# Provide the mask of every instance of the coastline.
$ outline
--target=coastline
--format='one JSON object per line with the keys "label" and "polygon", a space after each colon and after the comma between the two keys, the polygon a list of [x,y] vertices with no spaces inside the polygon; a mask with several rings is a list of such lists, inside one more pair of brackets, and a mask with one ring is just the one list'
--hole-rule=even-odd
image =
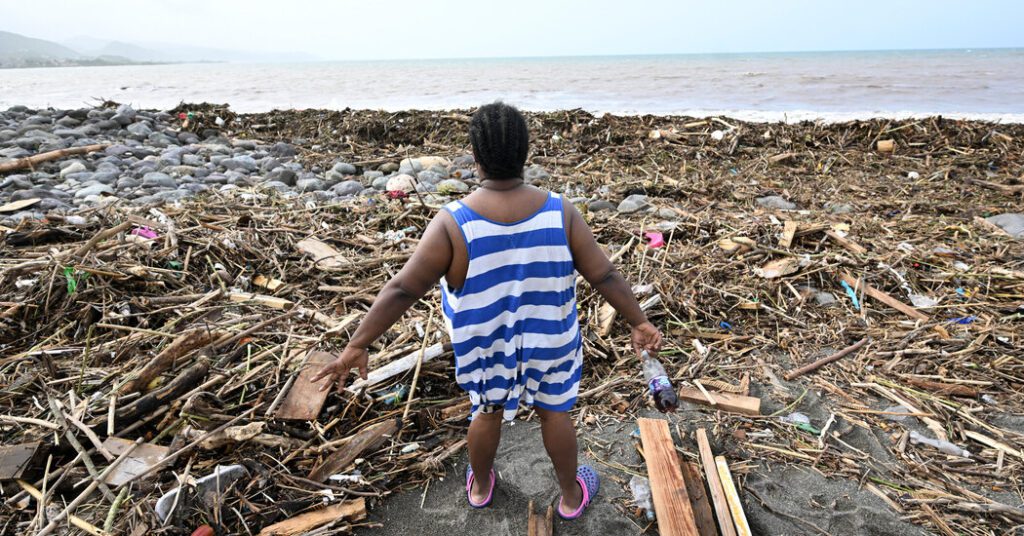
{"label": "coastline", "polygon": [[[162,525],[150,508],[186,468],[197,479],[220,465],[239,464],[252,476],[216,498],[186,496],[167,525],[189,532],[195,519],[220,519],[226,532],[247,533],[324,505],[366,498],[369,520],[348,522],[358,534],[448,536],[525,532],[525,504],[557,497],[533,419],[514,425],[499,456],[499,500],[487,513],[469,513],[463,503],[465,417],[448,356],[426,363],[403,433],[354,455],[328,483],[310,482],[311,471],[368,429],[388,424],[402,408],[386,401],[414,380],[406,373],[369,388],[372,401],[330,393],[316,413],[318,425],[275,418],[274,405],[297,381],[305,350],[335,351],[344,334],[407,256],[438,207],[477,186],[466,133],[469,110],[425,111],[310,110],[239,114],[224,106],[188,103],[163,112],[107,103],[104,107],[69,110],[0,110],[0,152],[19,157],[97,143],[100,149],[0,174],[0,380],[8,413],[36,421],[0,425],[2,444],[47,442],[58,419],[44,403],[53,381],[75,390],[78,419],[127,439],[175,449],[222,425],[234,425],[231,435],[203,445],[139,482],[112,527],[117,533]],[[727,456],[755,533],[808,534],[812,525],[834,534],[922,534],[939,520],[956,531],[1006,532],[1015,524],[999,513],[1020,511],[1012,476],[1021,462],[976,438],[996,437],[1009,449],[1024,450],[1024,397],[1018,388],[1024,239],[1003,215],[1021,212],[1024,125],[932,118],[904,121],[755,123],[720,117],[602,116],[569,110],[527,114],[533,141],[525,176],[531,183],[565,195],[579,208],[629,281],[651,283],[649,313],[670,341],[662,358],[676,380],[743,389],[761,400],[761,417],[753,418],[687,402],[670,418],[679,448],[696,453],[695,428],[709,429],[716,453]],[[644,467],[631,434],[636,416],[654,416],[628,349],[628,329],[620,322],[601,335],[601,299],[581,285],[579,305],[586,359],[577,414],[581,446],[605,479],[600,498],[579,523],[558,523],[558,534],[582,536],[608,527],[627,536],[645,532],[625,484]],[[375,350],[371,369],[445,337],[438,332],[421,335],[431,310],[419,303]],[[112,395],[178,337],[193,330],[216,335],[216,349],[189,349],[110,410]],[[930,318],[924,323],[864,294],[852,302],[838,280],[844,271]],[[784,374],[868,336],[871,347],[790,382]],[[55,450],[49,474],[66,468],[76,477],[49,492],[68,501],[78,494],[74,450]],[[908,437],[934,438],[937,419],[954,444],[972,457],[953,457]],[[34,505],[0,511],[2,526],[29,524],[37,512]],[[85,502],[74,515],[102,525],[110,508]],[[637,243],[641,231],[661,232],[668,246],[654,249]],[[313,237],[338,253],[311,257],[300,244]],[[894,407],[882,384],[915,408]],[[924,508],[919,496],[948,498]],[[41,463],[25,479],[42,479]]]}

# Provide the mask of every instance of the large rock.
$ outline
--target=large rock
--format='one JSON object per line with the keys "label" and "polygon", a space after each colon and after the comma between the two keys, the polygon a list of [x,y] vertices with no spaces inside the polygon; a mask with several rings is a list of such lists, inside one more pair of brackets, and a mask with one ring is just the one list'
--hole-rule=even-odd
{"label": "large rock", "polygon": [[76,161],[65,167],[60,171],[60,177],[64,178],[71,174],[79,173],[87,171],[87,167],[82,163]]}
{"label": "large rock", "polygon": [[145,122],[137,122],[130,125],[125,129],[137,139],[144,139],[149,137],[153,132],[149,125]]}
{"label": "large rock", "polygon": [[469,191],[469,186],[463,181],[456,179],[446,179],[437,184],[437,191],[443,194],[460,193],[464,193]]}
{"label": "large rock", "polygon": [[755,199],[756,204],[762,207],[775,210],[795,210],[798,208],[796,204],[780,196],[766,196]]}
{"label": "large rock", "polygon": [[390,178],[387,182],[385,188],[388,191],[401,191],[409,193],[415,190],[416,180],[411,175],[405,174],[401,174]]}
{"label": "large rock", "polygon": [[114,190],[111,186],[104,184],[99,183],[87,186],[77,191],[73,196],[77,199],[81,199],[90,196],[106,194],[113,194]]}
{"label": "large rock", "polygon": [[176,188],[176,181],[171,176],[161,172],[149,172],[144,175],[142,179],[142,186],[149,188],[157,187],[172,188]]}
{"label": "large rock", "polygon": [[268,152],[273,156],[278,157],[292,157],[296,155],[297,151],[295,147],[287,143],[281,142],[277,142],[270,147]]}
{"label": "large rock", "polygon": [[304,192],[321,191],[326,188],[325,182],[318,178],[312,177],[314,178],[308,178],[297,180],[294,185],[298,192]]}
{"label": "large rock", "polygon": [[625,214],[635,213],[644,210],[648,210],[652,208],[649,202],[646,195],[635,194],[629,196],[620,202],[617,208],[618,212]]}
{"label": "large rock", "polygon": [[986,218],[987,221],[998,226],[1015,238],[1024,239],[1024,214],[1018,213],[1006,213]]}
{"label": "large rock", "polygon": [[351,180],[347,180],[339,183],[332,188],[332,190],[338,197],[352,196],[356,195],[363,191],[364,187],[359,181]]}
{"label": "large rock", "polygon": [[280,167],[265,175],[266,181],[275,181],[280,182],[289,186],[296,186],[297,174],[288,168]]}

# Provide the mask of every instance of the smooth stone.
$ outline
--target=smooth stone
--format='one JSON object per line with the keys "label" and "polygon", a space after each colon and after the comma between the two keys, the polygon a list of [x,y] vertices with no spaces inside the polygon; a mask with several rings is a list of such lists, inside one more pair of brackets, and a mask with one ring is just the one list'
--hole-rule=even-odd
{"label": "smooth stone", "polygon": [[201,140],[199,136],[191,132],[186,131],[182,131],[177,134],[177,138],[180,143],[185,144],[195,144],[200,142]]}
{"label": "smooth stone", "polygon": [[838,301],[835,295],[829,292],[817,292],[814,296],[816,303],[821,306],[829,306],[834,304]]}
{"label": "smooth stone", "polygon": [[457,167],[473,167],[475,163],[475,160],[472,154],[467,154],[456,157],[452,160],[452,164]]}
{"label": "smooth stone", "polygon": [[77,200],[89,196],[107,194],[113,194],[114,190],[112,187],[106,184],[97,183],[92,185],[84,187],[77,191],[74,196]]}
{"label": "smooth stone", "polygon": [[657,210],[657,215],[661,218],[669,220],[677,219],[679,215],[673,209],[666,207]]}
{"label": "smooth stone", "polygon": [[256,171],[259,167],[255,159],[247,155],[243,155],[232,158],[225,159],[219,164],[229,170],[243,169],[251,172]]}
{"label": "smooth stone", "polygon": [[221,173],[211,173],[203,178],[204,182],[211,184],[227,184],[229,180],[227,176]]}
{"label": "smooth stone", "polygon": [[422,183],[434,185],[438,185],[444,179],[444,175],[438,173],[430,170],[426,170],[421,172],[417,175],[417,179]]}
{"label": "smooth stone", "polygon": [[191,195],[189,191],[175,190],[169,190],[156,193],[151,196],[161,201],[168,202],[173,202],[181,200]]}
{"label": "smooth stone", "polygon": [[[433,184],[423,183],[418,183],[416,187],[417,192],[425,193],[429,193],[438,192],[439,190],[438,186]],[[449,195],[455,193],[454,191],[450,192],[447,191],[442,193]]]}
{"label": "smooth stone", "polygon": [[139,139],[144,139],[149,137],[153,132],[149,125],[144,122],[138,122],[127,126],[126,130],[135,137]]}
{"label": "smooth stone", "polygon": [[463,181],[456,179],[446,179],[437,184],[437,191],[443,193],[464,193],[469,191],[469,186]]}
{"label": "smooth stone", "polygon": [[372,187],[376,190],[381,191],[385,191],[389,178],[385,176],[381,175],[381,176],[375,178],[372,182]]}
{"label": "smooth stone", "polygon": [[294,185],[297,191],[302,192],[322,191],[326,188],[326,184],[323,180],[316,178],[307,178],[295,181]]}
{"label": "smooth stone", "polygon": [[364,188],[360,181],[348,180],[339,183],[330,189],[339,197],[348,196],[353,196],[360,193]]}
{"label": "smooth stone", "polygon": [[390,178],[387,182],[385,189],[388,191],[401,191],[409,193],[415,190],[416,180],[411,175],[405,174],[400,174]]}
{"label": "smooth stone", "polygon": [[118,129],[122,126],[117,122],[111,119],[104,119],[94,123],[97,128],[104,130],[109,130]]}
{"label": "smooth stone", "polygon": [[757,205],[765,208],[777,210],[795,210],[798,208],[796,204],[780,196],[766,196],[755,199]]}
{"label": "smooth stone", "polygon": [[160,172],[149,172],[144,175],[142,179],[142,187],[163,187],[174,188],[177,183],[170,175]]}
{"label": "smooth stone", "polygon": [[210,187],[205,184],[199,183],[191,183],[187,184],[184,184],[179,187],[179,190],[187,192],[193,195],[210,189]]}
{"label": "smooth stone", "polygon": [[280,182],[289,186],[295,186],[297,183],[297,174],[290,169],[281,167],[274,170],[265,175],[265,178],[269,181],[275,181]]}
{"label": "smooth stone", "polygon": [[80,130],[63,128],[61,129],[55,129],[52,134],[59,136],[63,138],[74,138],[76,139],[84,137],[84,135]]}
{"label": "smooth stone", "polygon": [[339,173],[343,175],[355,175],[357,172],[357,167],[349,163],[343,162],[338,162],[333,165],[331,171]]}
{"label": "smooth stone", "polygon": [[629,196],[620,202],[617,208],[618,212],[626,214],[629,214],[650,208],[650,204],[647,199],[647,195],[635,194]]}
{"label": "smooth stone", "polygon": [[29,189],[33,186],[32,182],[23,176],[9,176],[0,184],[0,189],[9,189],[18,190]]}
{"label": "smooth stone", "polygon": [[524,171],[524,178],[527,183],[534,183],[546,181],[552,177],[543,167],[536,165],[532,165]]}
{"label": "smooth stone", "polygon": [[66,116],[56,121],[57,125],[68,128],[73,128],[81,125],[81,121],[70,116]]}
{"label": "smooth stone", "polygon": [[120,173],[114,172],[98,172],[92,174],[91,179],[97,182],[104,184],[111,184],[118,180]]}
{"label": "smooth stone", "polygon": [[256,143],[251,140],[234,140],[230,143],[233,147],[245,150],[251,151],[256,149]]}
{"label": "smooth stone", "polygon": [[136,178],[128,176],[123,176],[117,180],[114,187],[118,190],[132,189],[137,188],[141,185],[141,181]]}
{"label": "smooth stone", "polygon": [[33,155],[31,152],[20,147],[11,147],[1,150],[0,151],[0,157],[12,159],[18,159]]}
{"label": "smooth stone", "polygon": [[267,181],[262,183],[260,187],[264,189],[272,189],[282,193],[289,190],[290,186],[279,181]]}
{"label": "smooth stone", "polygon": [[33,198],[40,198],[44,199],[48,198],[65,199],[69,199],[72,197],[69,193],[54,189],[47,189],[38,187],[18,191],[13,193],[10,198],[10,201],[18,201]]}
{"label": "smooth stone", "polygon": [[271,157],[267,157],[262,159],[259,163],[259,170],[265,174],[278,168],[282,166],[282,163],[276,158]]}
{"label": "smooth stone", "polygon": [[826,212],[830,214],[838,215],[851,213],[855,211],[853,205],[846,203],[840,203],[826,202],[824,205]]}
{"label": "smooth stone", "polygon": [[363,180],[371,182],[375,181],[379,178],[384,177],[384,173],[379,171],[365,171],[363,174]]}
{"label": "smooth stone", "polygon": [[172,166],[167,166],[162,168],[162,172],[172,176],[180,177],[181,176],[191,175],[197,172],[197,168],[193,166],[179,165]]}
{"label": "smooth stone", "polygon": [[292,157],[296,155],[297,151],[295,147],[287,143],[281,142],[277,142],[270,147],[268,152],[272,155],[278,157]]}
{"label": "smooth stone", "polygon": [[76,161],[64,167],[60,172],[60,177],[63,178],[67,177],[68,175],[87,171],[89,169],[82,163]]}
{"label": "smooth stone", "polygon": [[986,218],[987,221],[998,226],[1015,238],[1024,239],[1024,214],[1018,213],[1005,213]]}
{"label": "smooth stone", "polygon": [[384,164],[379,167],[379,171],[386,173],[392,173],[398,171],[400,167],[397,163],[393,162],[389,162]]}

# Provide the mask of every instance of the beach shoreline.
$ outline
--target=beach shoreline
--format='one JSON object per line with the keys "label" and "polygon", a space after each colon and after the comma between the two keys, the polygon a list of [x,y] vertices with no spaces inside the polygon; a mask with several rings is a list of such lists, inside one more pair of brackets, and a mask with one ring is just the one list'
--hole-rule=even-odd
{"label": "beach shoreline", "polygon": [[[541,450],[535,421],[516,422],[499,456],[501,503],[478,515],[463,504],[465,407],[448,356],[425,363],[403,433],[375,443],[330,472],[338,479],[309,483],[314,470],[364,432],[399,419],[410,374],[399,374],[369,388],[370,400],[331,393],[314,412],[318,424],[276,418],[275,405],[297,380],[306,350],[337,351],[349,329],[407,257],[437,209],[479,185],[468,140],[469,110],[383,112],[314,110],[238,114],[223,105],[185,104],[161,112],[108,103],[101,107],[66,110],[15,108],[0,111],[0,357],[0,396],[8,413],[31,421],[0,423],[0,443],[49,444],[60,419],[44,401],[59,398],[98,431],[176,449],[228,424],[240,435],[201,445],[133,485],[127,504],[112,522],[115,533],[162,525],[150,507],[178,482],[175,474],[208,475],[216,465],[242,464],[252,477],[213,500],[187,496],[167,525],[187,534],[199,519],[220,519],[224,532],[245,533],[342,499],[367,498],[369,523],[350,522],[363,535],[521,533],[527,501],[553,501],[555,488]],[[1015,475],[1024,445],[1024,398],[1015,379],[1021,377],[1020,281],[1024,279],[1024,125],[932,118],[794,124],[745,122],[725,117],[597,116],[578,110],[526,114],[533,141],[524,178],[573,201],[628,281],[653,285],[641,297],[669,342],[662,357],[674,379],[759,398],[759,418],[688,402],[670,419],[677,444],[693,461],[695,429],[707,428],[716,454],[726,456],[756,534],[918,534],[944,524],[956,530],[1010,531],[1020,504]],[[580,524],[559,523],[559,534],[583,536],[608,523],[625,534],[643,534],[646,524],[629,499],[627,481],[646,470],[632,434],[636,416],[653,416],[621,321],[601,331],[602,300],[582,284],[579,301],[586,361],[576,413],[584,455],[603,474],[603,495]],[[431,308],[418,303],[374,351],[373,370],[426,343],[443,344],[441,330],[424,334]],[[213,346],[188,350],[122,398],[123,381],[143,371],[174,339],[192,331],[215,333]],[[70,483],[88,476],[67,446],[53,450],[49,474],[67,468],[72,477],[49,492],[69,503],[81,490]],[[861,340],[871,339],[867,348],[790,381],[785,374]],[[27,527],[37,512],[28,498],[0,514],[0,526]],[[97,525],[107,519],[108,504],[87,500],[74,514]],[[910,437],[933,439],[938,433],[971,457],[954,457]],[[887,303],[841,285],[844,272],[892,299]],[[38,163],[19,159],[94,144],[91,150]],[[659,232],[668,246],[656,249],[640,243],[643,232]],[[24,479],[40,481],[46,465],[35,464]],[[309,254],[311,237],[335,253]]]}

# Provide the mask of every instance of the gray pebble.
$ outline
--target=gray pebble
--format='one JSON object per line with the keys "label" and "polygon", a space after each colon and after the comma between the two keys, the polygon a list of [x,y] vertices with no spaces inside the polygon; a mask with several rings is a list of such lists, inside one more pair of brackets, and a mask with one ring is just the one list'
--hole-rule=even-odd
{"label": "gray pebble", "polygon": [[607,200],[599,199],[600,200],[591,201],[588,206],[588,210],[591,212],[595,212],[612,211],[617,209],[617,205]]}
{"label": "gray pebble", "polygon": [[84,197],[105,194],[113,194],[114,190],[110,185],[97,183],[82,188],[73,195],[77,199],[86,198]]}
{"label": "gray pebble", "polygon": [[290,169],[282,167],[278,168],[265,175],[265,178],[269,181],[275,181],[280,182],[289,186],[296,186],[297,174]]}
{"label": "gray pebble", "polygon": [[986,221],[995,224],[1014,237],[1024,239],[1024,214],[1018,213],[1005,213],[986,218]]}
{"label": "gray pebble", "polygon": [[795,210],[798,208],[796,204],[780,196],[766,196],[755,199],[757,205],[765,208],[777,210]]}
{"label": "gray pebble", "polygon": [[629,196],[619,203],[617,209],[619,213],[629,214],[638,212],[642,210],[647,210],[651,208],[646,195],[636,194]]}
{"label": "gray pebble", "polygon": [[176,185],[176,181],[168,174],[160,172],[149,172],[144,175],[142,179],[142,187],[159,187],[174,188]]}
{"label": "gray pebble", "polygon": [[444,193],[464,193],[469,191],[469,186],[464,182],[458,179],[446,179],[437,184],[437,191]]}
{"label": "gray pebble", "polygon": [[304,192],[321,191],[326,188],[326,184],[323,180],[313,177],[315,178],[306,178],[298,180],[294,183],[295,187],[298,192]]}
{"label": "gray pebble", "polygon": [[363,190],[363,186],[359,181],[349,180],[336,184],[331,190],[336,195],[340,197],[356,195]]}

